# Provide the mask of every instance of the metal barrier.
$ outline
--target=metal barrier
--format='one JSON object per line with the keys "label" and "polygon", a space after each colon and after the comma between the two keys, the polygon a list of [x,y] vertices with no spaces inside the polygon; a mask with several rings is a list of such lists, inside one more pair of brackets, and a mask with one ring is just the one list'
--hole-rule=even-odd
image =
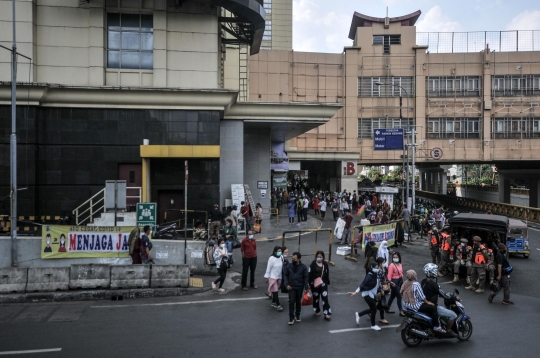
{"label": "metal barrier", "polygon": [[319,232],[329,232],[329,251],[323,253],[327,254],[327,258],[326,262],[331,265],[335,267],[335,263],[331,259],[332,252],[333,234],[333,229],[314,229],[302,230],[288,231],[284,231],[282,235],[282,247],[287,245],[285,245],[286,234],[294,233],[298,233],[298,248],[296,251],[300,252],[302,235],[304,233],[315,233],[315,247],[313,255],[315,255],[317,251],[318,235]]}
{"label": "metal barrier", "polygon": [[270,211],[270,216],[271,216],[275,215],[276,217],[276,225],[280,226],[279,225],[279,209],[277,208],[271,208]]}
{"label": "metal barrier", "polygon": [[447,204],[466,207],[485,212],[490,211],[494,214],[502,215],[531,222],[540,223],[540,208],[535,208],[503,203],[486,201],[462,197],[458,197],[450,196],[417,190],[418,196],[446,203]]}

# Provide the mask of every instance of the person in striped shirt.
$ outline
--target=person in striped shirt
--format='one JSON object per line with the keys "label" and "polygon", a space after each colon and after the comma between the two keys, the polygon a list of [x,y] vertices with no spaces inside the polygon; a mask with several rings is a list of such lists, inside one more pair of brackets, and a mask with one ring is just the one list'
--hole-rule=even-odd
{"label": "person in striped shirt", "polygon": [[439,326],[439,322],[437,309],[437,305],[427,300],[420,285],[417,281],[417,273],[413,270],[408,270],[406,274],[407,279],[403,284],[400,292],[403,298],[403,305],[408,309],[417,312],[425,313],[432,318],[434,329],[434,331],[445,333],[445,330]]}

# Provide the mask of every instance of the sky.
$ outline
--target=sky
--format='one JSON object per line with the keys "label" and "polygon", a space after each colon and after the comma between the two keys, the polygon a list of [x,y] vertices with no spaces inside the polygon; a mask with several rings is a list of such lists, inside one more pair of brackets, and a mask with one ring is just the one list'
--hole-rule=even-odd
{"label": "sky", "polygon": [[347,39],[354,11],[376,17],[385,17],[388,6],[389,17],[397,17],[421,10],[422,14],[416,24],[417,32],[458,32],[481,31],[526,30],[540,30],[540,1],[536,0],[460,0],[444,1],[422,0],[382,0],[362,1],[340,0],[293,0],[293,50],[298,51],[339,53],[343,51],[343,47],[352,45],[352,40]]}

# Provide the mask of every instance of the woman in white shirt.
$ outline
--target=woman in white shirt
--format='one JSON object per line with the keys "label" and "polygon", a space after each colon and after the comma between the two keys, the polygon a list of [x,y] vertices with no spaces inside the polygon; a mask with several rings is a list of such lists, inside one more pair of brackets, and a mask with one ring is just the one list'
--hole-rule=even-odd
{"label": "woman in white shirt", "polygon": [[327,203],[325,199],[323,197],[323,199],[320,203],[320,211],[322,219],[320,220],[324,220],[326,211],[327,209]]}
{"label": "woman in white shirt", "polygon": [[[220,277],[213,282],[212,283],[212,288],[217,291],[221,293],[225,293],[225,291],[222,287],[225,280],[228,267],[229,254],[225,245],[225,240],[222,238],[220,238],[214,252],[213,257]],[[219,282],[219,286],[217,285]]]}
{"label": "woman in white shirt", "polygon": [[280,304],[278,294],[281,284],[283,267],[282,248],[278,246],[275,246],[273,252],[268,261],[267,268],[265,275],[264,275],[266,283],[268,284],[268,292],[270,292],[272,296],[272,302],[271,306],[277,309],[278,312],[284,310]]}

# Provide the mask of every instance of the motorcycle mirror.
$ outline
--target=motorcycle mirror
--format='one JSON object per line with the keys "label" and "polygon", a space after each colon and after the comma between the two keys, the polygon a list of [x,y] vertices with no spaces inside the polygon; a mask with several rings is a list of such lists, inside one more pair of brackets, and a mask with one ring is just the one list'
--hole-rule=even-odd
{"label": "motorcycle mirror", "polygon": [[458,289],[455,289],[455,292],[458,296],[459,294],[459,293]]}

